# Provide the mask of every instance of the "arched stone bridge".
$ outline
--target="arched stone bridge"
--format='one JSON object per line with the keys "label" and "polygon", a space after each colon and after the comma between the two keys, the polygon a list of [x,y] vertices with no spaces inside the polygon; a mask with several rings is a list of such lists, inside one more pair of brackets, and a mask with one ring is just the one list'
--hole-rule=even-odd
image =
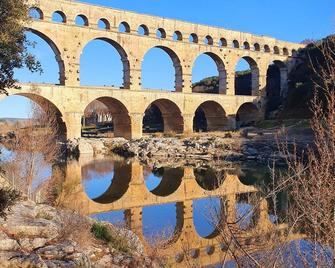
{"label": "arched stone bridge", "polygon": [[[234,129],[235,117],[240,108],[241,115],[250,116],[251,112],[262,108],[262,99],[266,85],[266,77],[268,66],[273,63],[279,66],[281,77],[281,94],[285,94],[287,87],[287,73],[290,67],[290,62],[301,45],[277,40],[273,38],[219,28],[141,14],[64,0],[55,1],[51,0],[28,1],[38,15],[39,19],[32,21],[26,28],[44,39],[54,51],[59,67],[59,85],[50,85],[24,84],[21,90],[9,90],[9,95],[20,94],[38,102],[42,106],[48,103],[54,107],[63,123],[64,134],[70,139],[81,137],[81,119],[87,106],[94,100],[99,100],[108,106],[114,119],[115,135],[130,138],[139,138],[142,134],[142,119],[145,111],[150,104],[156,104],[162,112],[165,127],[164,131],[185,132],[193,132],[193,117],[198,107],[202,107],[208,122],[208,130]],[[123,66],[123,84],[122,88],[102,87],[89,87],[80,85],[80,57],[83,50],[89,42],[97,39],[105,41],[118,50]],[[171,57],[175,71],[175,92],[141,90],[141,67],[144,57],[149,50],[156,47],[163,50]],[[219,75],[219,94],[192,93],[192,68],[195,61],[202,53],[210,56],[216,63]],[[252,81],[252,96],[235,96],[235,66],[242,57],[251,65]],[[52,22],[52,17],[55,12],[63,19],[61,23]],[[79,16],[83,20],[84,26],[75,25],[75,19]],[[98,27],[98,21],[103,22],[104,28]],[[121,24],[125,32],[118,31]],[[262,115],[258,113],[254,113],[255,118]],[[137,33],[140,26],[142,34]]]}

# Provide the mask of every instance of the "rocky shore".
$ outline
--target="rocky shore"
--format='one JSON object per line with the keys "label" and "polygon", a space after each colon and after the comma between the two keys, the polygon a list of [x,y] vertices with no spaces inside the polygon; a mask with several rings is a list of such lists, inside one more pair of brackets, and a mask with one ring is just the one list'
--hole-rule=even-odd
{"label": "rocky shore", "polygon": [[103,141],[105,154],[115,154],[127,158],[135,158],[145,164],[152,164],[158,166],[162,164],[172,166],[178,163],[178,165],[197,165],[198,162],[213,162],[217,161],[231,163],[253,162],[261,164],[267,164],[274,161],[279,165],[285,163],[284,156],[278,149],[278,143],[286,143],[290,148],[294,144],[300,152],[304,150],[312,143],[312,137],[309,132],[305,132],[296,134],[292,133],[288,136],[280,134],[278,129],[270,131],[261,131],[254,128],[249,128],[239,132],[216,133],[200,134],[189,137],[178,136],[174,137],[159,137],[147,136],[141,139],[130,141],[120,138],[112,139]]}
{"label": "rocky shore", "polygon": [[[144,257],[144,252],[143,247],[138,237],[128,230],[124,229],[118,229],[108,223],[98,223],[94,220],[69,211],[64,211],[45,205],[40,205],[30,201],[22,201],[15,205],[9,213],[6,220],[0,218],[0,263],[2,268],[23,267],[38,267],[42,268],[63,267],[115,267],[155,267],[155,263],[148,258]],[[111,238],[111,242],[109,243],[94,236],[91,231],[94,224],[98,224],[99,229],[102,225],[114,234]]]}

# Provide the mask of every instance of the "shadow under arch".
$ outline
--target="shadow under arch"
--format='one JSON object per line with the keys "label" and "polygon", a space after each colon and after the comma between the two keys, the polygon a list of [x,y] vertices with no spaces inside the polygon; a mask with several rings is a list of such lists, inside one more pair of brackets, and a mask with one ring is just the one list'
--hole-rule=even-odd
{"label": "shadow under arch", "polygon": [[94,101],[100,102],[105,106],[107,107],[108,113],[110,113],[112,117],[113,126],[114,130],[114,136],[117,137],[123,137],[127,139],[131,138],[131,121],[127,107],[120,101],[118,99],[111,97],[101,97],[94,100],[90,103],[89,103],[85,109],[86,110]]}
{"label": "shadow under arch", "polygon": [[257,122],[262,119],[262,114],[260,110],[258,108],[256,104],[250,102],[246,102],[240,106],[236,113],[236,121],[238,125],[238,127],[242,127],[254,125]]}
{"label": "shadow under arch", "polygon": [[145,111],[145,115],[143,119],[143,122],[149,122],[150,124],[150,117],[148,120],[147,115],[149,110],[153,106],[155,106],[160,110],[163,121],[163,129],[164,133],[170,132],[181,133],[183,132],[184,128],[184,123],[180,108],[173,101],[166,99],[159,99],[154,101],[149,105]]}
{"label": "shadow under arch", "polygon": [[151,193],[157,196],[161,196],[164,197],[168,196],[172,194],[180,187],[184,174],[184,172],[182,168],[160,168],[153,171],[154,174],[157,175],[162,178],[161,181],[158,186],[151,190]]}
{"label": "shadow under arch", "polygon": [[120,199],[127,191],[128,190],[132,175],[132,171],[131,164],[127,164],[122,162],[115,162],[114,165],[114,175],[111,183],[109,187],[102,195],[98,197],[93,199],[94,202],[102,204],[108,204],[116,201]]}
{"label": "shadow under arch", "polygon": [[217,93],[224,94],[226,94],[227,84],[226,80],[227,74],[225,66],[223,60],[216,54],[212,52],[206,52],[197,56],[192,66],[194,67],[197,60],[201,55],[206,55],[210,57],[214,62],[216,65],[218,73],[219,80],[218,91]]}
{"label": "shadow under arch", "polygon": [[[236,67],[241,60],[245,60],[249,65],[250,69],[250,73],[244,73],[243,72],[242,77],[236,73],[235,74],[235,95],[250,95],[254,96],[258,95],[259,87],[259,68],[257,63],[256,60],[249,56],[242,56],[236,63]],[[239,80],[240,82],[242,78],[243,79],[247,81],[245,82],[242,81],[243,83],[248,83],[247,88],[248,86],[248,94],[241,94],[240,92],[241,90],[239,84],[240,86]],[[243,91],[245,91],[245,89],[244,89],[246,86],[242,84],[243,86]]]}
{"label": "shadow under arch", "polygon": [[218,103],[214,101],[206,101],[199,105],[194,114],[193,124],[193,128],[195,132],[204,131],[221,131],[228,127],[228,119],[226,115],[226,113],[223,107]]}
{"label": "shadow under arch", "polygon": [[66,80],[65,73],[65,68],[64,61],[61,56],[61,53],[54,41],[45,34],[35,29],[28,27],[26,27],[25,30],[34,34],[43,39],[50,47],[54,53],[55,54],[55,58],[58,64],[59,68],[59,84],[61,85],[65,85],[65,78]]}
{"label": "shadow under arch", "polygon": [[27,98],[37,104],[42,110],[52,114],[56,116],[57,124],[57,133],[60,141],[66,141],[67,139],[67,128],[66,124],[63,119],[63,115],[59,108],[52,102],[46,98],[36,94],[30,93],[18,93],[10,95],[7,97],[14,96],[19,96]]}
{"label": "shadow under arch", "polygon": [[[143,70],[143,64],[146,56],[152,49],[156,48],[160,49],[166,53],[170,58],[172,60],[173,66],[175,70],[175,91],[180,92],[182,91],[183,85],[183,76],[182,67],[180,59],[176,53],[176,52],[172,50],[172,49],[165,46],[158,46],[160,45],[152,47],[144,54],[142,61],[142,72]],[[141,75],[143,78],[143,73]]]}
{"label": "shadow under arch", "polygon": [[131,85],[130,79],[131,81],[130,70],[130,65],[127,53],[126,52],[122,46],[117,42],[109,38],[103,37],[98,37],[88,41],[83,48],[81,52],[81,55],[85,49],[86,46],[91,42],[95,40],[98,40],[103,41],[109,44],[116,49],[118,53],[120,56],[123,68],[123,88],[128,89],[130,88],[130,83]]}

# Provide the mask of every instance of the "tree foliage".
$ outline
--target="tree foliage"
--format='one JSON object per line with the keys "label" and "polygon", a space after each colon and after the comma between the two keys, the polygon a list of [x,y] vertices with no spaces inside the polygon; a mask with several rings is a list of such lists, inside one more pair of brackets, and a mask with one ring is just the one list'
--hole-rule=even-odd
{"label": "tree foliage", "polygon": [[25,0],[1,0],[0,3],[0,77],[0,93],[7,93],[5,89],[16,87],[17,89],[16,81],[14,78],[14,70],[17,68],[21,68],[25,66],[32,72],[42,71],[40,64],[31,53],[28,52],[27,47],[35,45],[28,41],[25,34],[24,24],[29,22],[29,8]]}

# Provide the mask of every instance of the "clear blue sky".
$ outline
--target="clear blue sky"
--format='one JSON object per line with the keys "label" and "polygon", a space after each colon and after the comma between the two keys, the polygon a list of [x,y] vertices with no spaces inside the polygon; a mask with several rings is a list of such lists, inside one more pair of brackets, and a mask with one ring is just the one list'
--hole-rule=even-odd
{"label": "clear blue sky", "polygon": [[[128,10],[198,23],[212,25],[256,34],[272,36],[279,39],[296,42],[306,39],[319,39],[335,31],[335,0],[290,0],[272,1],[266,0],[250,1],[242,0],[238,1],[234,0],[187,1],[173,0],[87,0],[85,2]],[[85,48],[81,60],[81,85],[122,85],[122,69],[118,54],[111,46],[101,41],[90,42]],[[146,56],[143,63],[142,82],[144,88],[152,88],[172,90],[174,80],[172,63],[167,55],[159,49],[152,49]],[[24,82],[36,82],[57,83],[58,77],[58,67],[54,58],[53,53],[46,43],[41,39],[32,34],[27,34],[30,40],[36,41],[37,45],[34,49],[30,49],[41,62],[44,71],[43,75],[31,74],[26,70],[15,71],[15,77]],[[8,97],[0,103],[0,117],[27,117],[29,106],[27,99],[20,97]],[[217,71],[213,61],[206,56],[200,56],[193,69],[193,82],[209,76],[217,75]],[[246,69],[246,64],[239,64],[238,69]],[[110,57],[103,57],[104,53]]]}

